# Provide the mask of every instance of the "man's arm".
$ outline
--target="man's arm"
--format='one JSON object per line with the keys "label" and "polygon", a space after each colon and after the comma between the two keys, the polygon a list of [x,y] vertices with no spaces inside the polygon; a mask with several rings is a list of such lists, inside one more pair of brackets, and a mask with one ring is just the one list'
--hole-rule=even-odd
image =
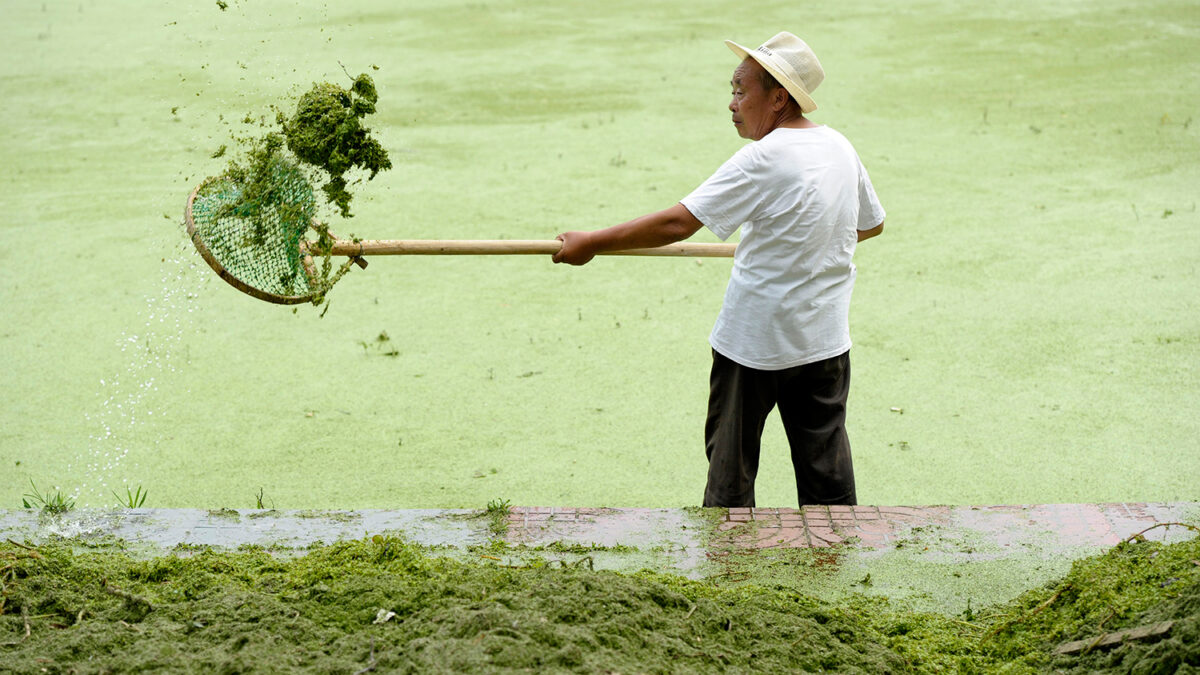
{"label": "man's arm", "polygon": [[857,241],[860,242],[878,235],[882,233],[885,224],[882,221],[880,224],[867,230],[857,230]]}
{"label": "man's arm", "polygon": [[577,231],[568,232],[558,235],[557,239],[563,242],[562,248],[553,255],[553,262],[580,265],[586,264],[597,254],[602,252],[646,248],[654,248],[686,239],[699,230],[703,225],[680,203],[669,208],[640,217],[622,224],[599,230],[585,232]]}

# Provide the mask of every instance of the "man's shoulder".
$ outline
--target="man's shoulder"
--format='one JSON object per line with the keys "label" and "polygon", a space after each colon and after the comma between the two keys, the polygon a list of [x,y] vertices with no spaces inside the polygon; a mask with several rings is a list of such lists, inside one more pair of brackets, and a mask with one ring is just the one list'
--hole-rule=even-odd
{"label": "man's shoulder", "polygon": [[838,145],[850,146],[850,142],[845,136],[835,129],[826,125],[819,125],[814,127],[796,128],[789,128],[785,127],[776,129],[759,140],[746,145],[743,150],[752,149],[764,154],[781,151],[787,151],[791,148]]}
{"label": "man's shoulder", "polygon": [[753,173],[756,168],[808,163],[815,158],[825,156],[856,156],[856,152],[852,145],[841,133],[830,127],[823,125],[801,129],[778,128],[759,140],[746,144],[731,157],[730,162],[744,171]]}

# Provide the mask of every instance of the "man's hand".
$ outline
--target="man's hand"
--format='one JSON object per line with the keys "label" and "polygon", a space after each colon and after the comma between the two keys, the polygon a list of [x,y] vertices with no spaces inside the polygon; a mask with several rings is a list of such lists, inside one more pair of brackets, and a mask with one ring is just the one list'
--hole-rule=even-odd
{"label": "man's hand", "polygon": [[573,231],[560,234],[555,238],[563,242],[562,248],[554,254],[552,259],[554,263],[566,263],[578,266],[583,265],[592,260],[596,254],[592,242],[591,232]]}

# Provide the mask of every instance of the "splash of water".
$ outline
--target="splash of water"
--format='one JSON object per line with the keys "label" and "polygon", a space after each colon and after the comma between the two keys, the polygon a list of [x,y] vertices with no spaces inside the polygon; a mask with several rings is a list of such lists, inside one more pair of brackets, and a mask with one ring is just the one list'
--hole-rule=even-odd
{"label": "splash of water", "polygon": [[156,432],[157,420],[169,415],[169,407],[159,394],[160,389],[188,358],[185,338],[193,332],[200,290],[210,280],[187,241],[179,243],[162,261],[159,292],[144,296],[145,303],[135,329],[124,333],[118,343],[125,365],[116,373],[99,381],[99,410],[84,416],[93,429],[86,447],[68,467],[68,474],[83,473],[83,479],[71,494],[78,507],[109,506],[126,498],[125,490],[143,485],[137,478],[137,456],[158,446],[161,439]]}

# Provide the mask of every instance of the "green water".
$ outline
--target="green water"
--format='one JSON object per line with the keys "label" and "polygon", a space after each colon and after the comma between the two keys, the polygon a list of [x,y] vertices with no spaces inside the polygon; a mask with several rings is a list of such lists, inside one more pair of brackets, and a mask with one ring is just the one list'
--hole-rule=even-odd
{"label": "green water", "polygon": [[[530,257],[376,259],[332,290],[328,314],[272,306],[239,294],[193,263],[179,224],[186,194],[226,162],[210,156],[262,116],[321,81],[369,70],[381,96],[371,125],[396,167],[357,187],[353,220],[330,222],[336,233],[371,238],[551,238],[561,230],[601,227],[668,206],[694,188],[743,143],[728,124],[726,80],[737,62],[721,40],[754,44],[787,29],[809,40],[827,70],[814,116],[854,141],[889,214],[886,234],[861,246],[852,318],[854,373],[850,418],[861,503],[887,504],[1193,500],[1200,471],[1200,307],[1196,187],[1200,182],[1200,16],[1191,2],[1016,2],[982,8],[955,2],[689,3],[341,2],[138,3],[77,1],[8,3],[1,23],[0,258],[0,508],[16,508],[32,477],[40,488],[84,486],[82,503],[105,505],[127,485],[149,488],[148,507],[253,507],[260,490],[277,508],[478,507],[497,497],[529,505],[685,506],[699,503],[705,474],[702,439],[711,329],[729,272],[729,260],[605,259],[575,270]],[[771,423],[758,491],[759,506],[792,506],[795,496],[781,428]]]}

